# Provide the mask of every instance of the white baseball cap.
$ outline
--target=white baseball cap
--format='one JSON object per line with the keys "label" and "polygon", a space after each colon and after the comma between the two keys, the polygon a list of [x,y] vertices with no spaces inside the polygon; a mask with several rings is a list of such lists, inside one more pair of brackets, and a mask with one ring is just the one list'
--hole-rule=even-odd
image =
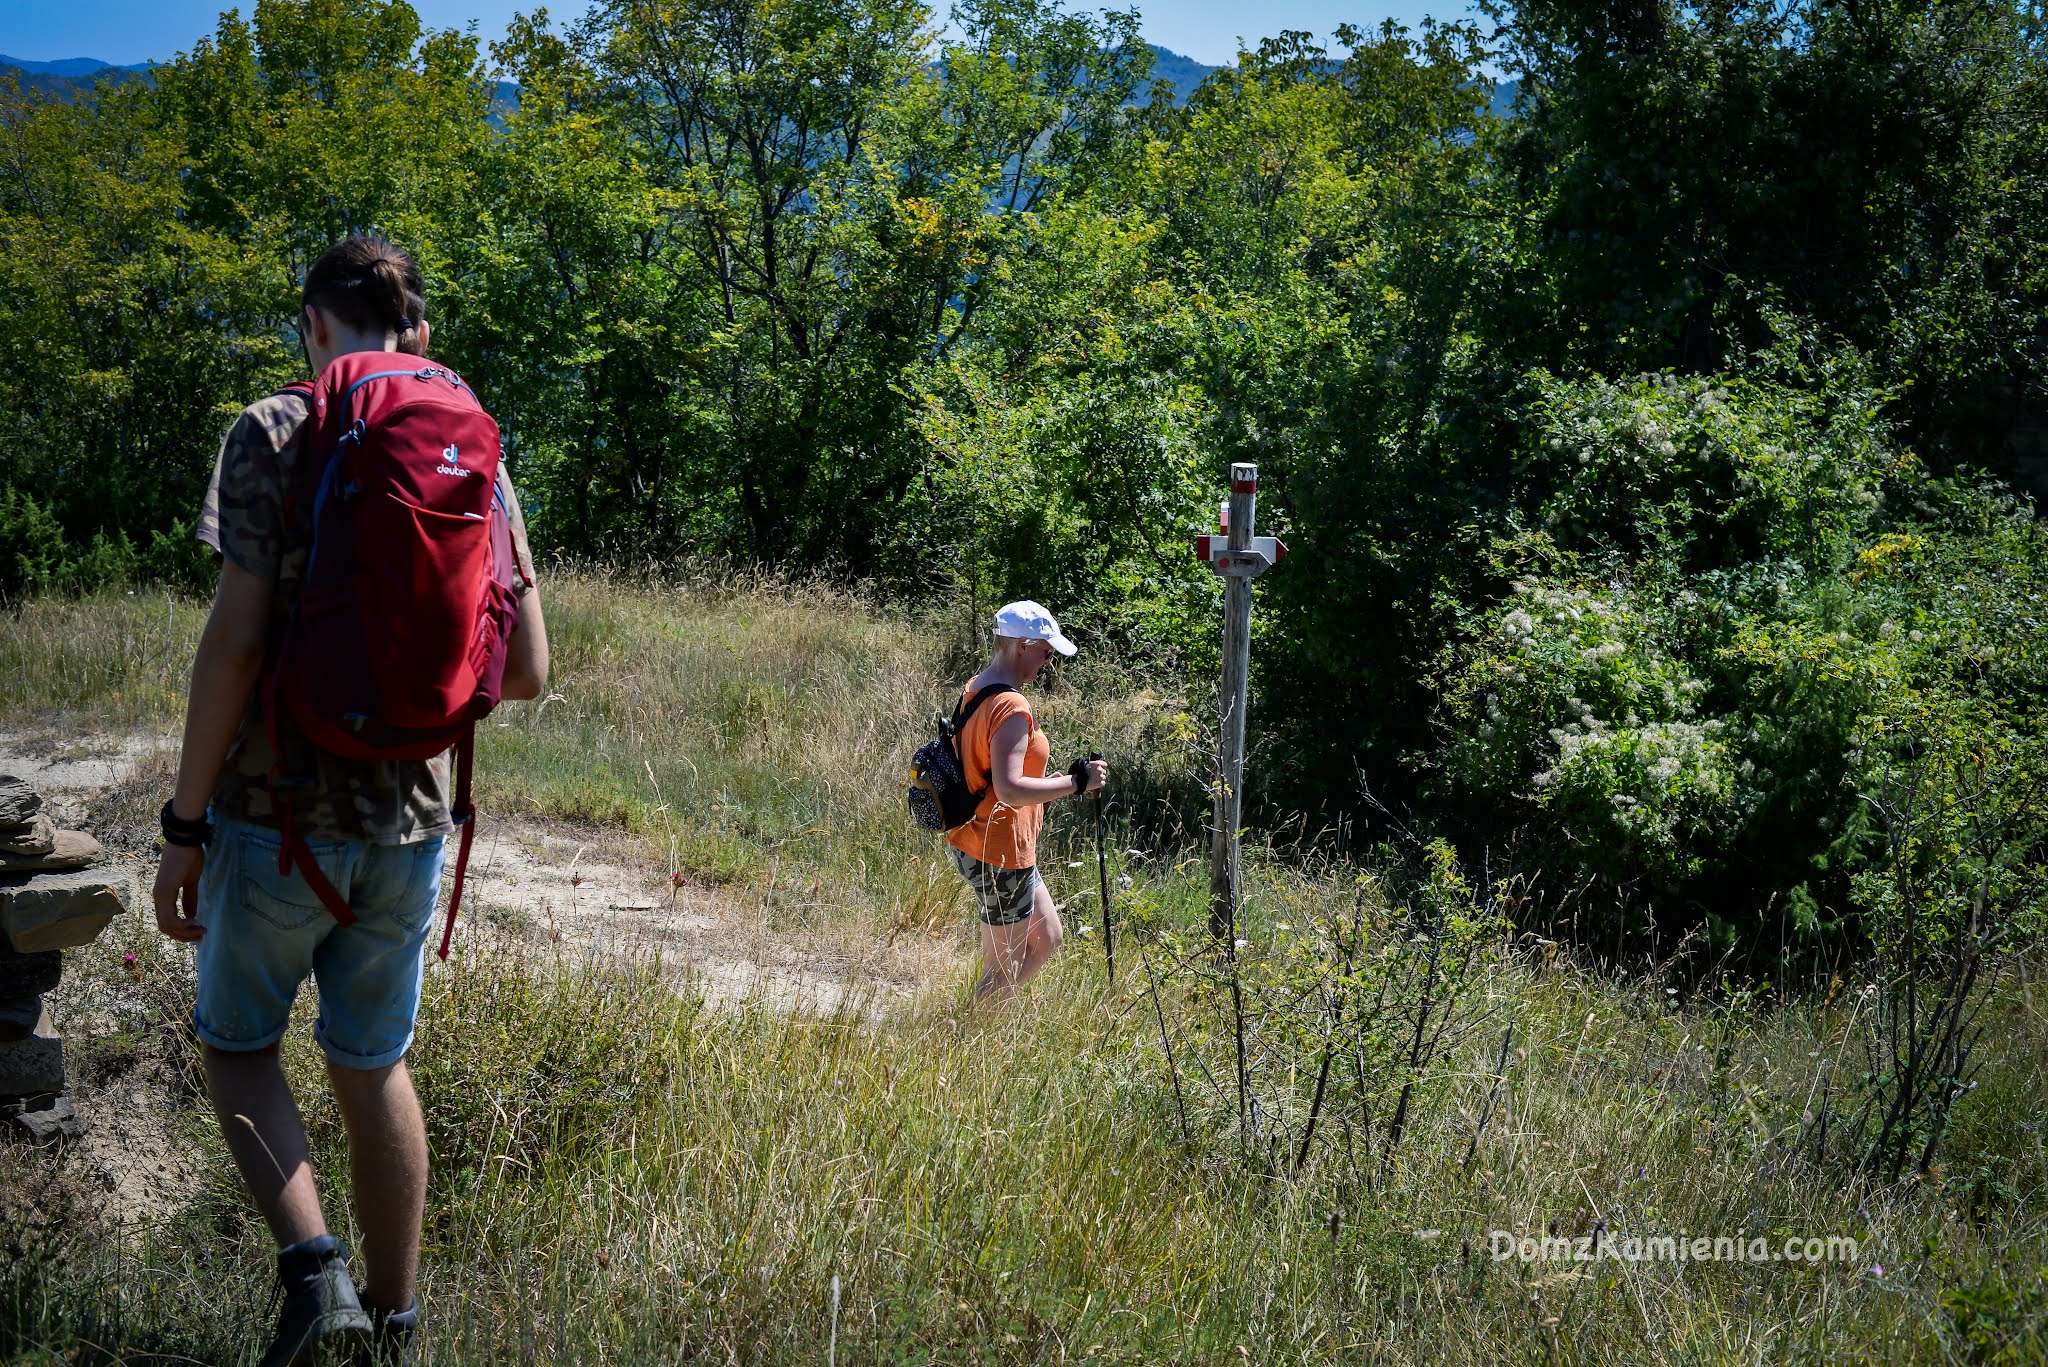
{"label": "white baseball cap", "polygon": [[1035,601],[1021,600],[1006,605],[997,610],[995,618],[996,635],[1026,640],[1042,640],[1048,642],[1062,656],[1074,656],[1078,648],[1063,634],[1057,621],[1049,611]]}

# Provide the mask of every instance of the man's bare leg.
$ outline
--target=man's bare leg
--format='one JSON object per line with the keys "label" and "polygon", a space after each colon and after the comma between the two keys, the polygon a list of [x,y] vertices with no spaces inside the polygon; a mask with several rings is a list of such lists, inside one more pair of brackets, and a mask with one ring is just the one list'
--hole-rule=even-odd
{"label": "man's bare leg", "polygon": [[404,1060],[376,1070],[352,1070],[329,1061],[329,1075],[348,1133],[356,1217],[361,1232],[362,1258],[367,1273],[360,1290],[365,1306],[394,1313],[412,1308],[414,1298],[429,1161],[423,1116]]}
{"label": "man's bare leg", "polygon": [[276,1047],[250,1052],[229,1052],[206,1047],[202,1051],[209,1093],[231,1153],[278,1246],[285,1247],[328,1233],[309,1160],[303,1123],[281,1068]]}

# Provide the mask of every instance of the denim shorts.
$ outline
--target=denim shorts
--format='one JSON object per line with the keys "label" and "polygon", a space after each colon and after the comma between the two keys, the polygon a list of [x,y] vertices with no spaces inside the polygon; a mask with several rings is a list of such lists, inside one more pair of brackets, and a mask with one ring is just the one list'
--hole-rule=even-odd
{"label": "denim shorts", "polygon": [[197,991],[193,1020],[202,1042],[225,1052],[251,1052],[272,1046],[285,1034],[296,991],[309,975],[317,984],[319,1010],[314,1039],[336,1065],[366,1071],[398,1062],[411,1045],[421,992],[424,945],[433,923],[441,875],[444,836],[404,845],[376,845],[366,841],[308,842],[315,860],[359,919],[345,928],[329,913],[295,866],[289,875],[279,874],[280,836],[271,828],[217,817],[200,882],[198,920],[206,932],[196,945]]}
{"label": "denim shorts", "polygon": [[986,863],[949,844],[948,849],[957,868],[975,895],[979,918],[983,924],[998,927],[1013,925],[1027,920],[1034,910],[1035,892],[1041,881],[1037,868],[1008,869]]}

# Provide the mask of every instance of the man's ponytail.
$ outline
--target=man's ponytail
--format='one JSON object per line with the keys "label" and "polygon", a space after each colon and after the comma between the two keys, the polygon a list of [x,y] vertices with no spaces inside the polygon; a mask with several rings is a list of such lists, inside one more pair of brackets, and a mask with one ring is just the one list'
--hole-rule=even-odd
{"label": "man's ponytail", "polygon": [[308,272],[302,290],[302,307],[319,307],[333,314],[345,326],[365,332],[387,331],[397,334],[399,349],[419,354],[419,327],[425,309],[422,274],[406,252],[386,240],[365,234],[353,234],[327,249]]}
{"label": "man's ponytail", "polygon": [[407,292],[404,317],[409,326],[399,331],[396,349],[402,353],[418,356],[425,356],[425,332],[422,325],[425,321],[425,306],[423,297],[416,293]]}

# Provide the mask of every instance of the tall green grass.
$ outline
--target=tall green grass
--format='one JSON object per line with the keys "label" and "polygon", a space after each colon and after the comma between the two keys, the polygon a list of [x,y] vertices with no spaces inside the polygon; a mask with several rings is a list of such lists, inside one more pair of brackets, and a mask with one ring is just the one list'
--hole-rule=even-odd
{"label": "tall green grass", "polygon": [[[1774,1007],[1739,990],[1668,995],[1661,981],[1609,979],[1548,957],[1490,952],[1471,991],[1490,1016],[1424,1079],[1410,1133],[1389,1164],[1374,1158],[1364,1116],[1334,1115],[1302,1170],[1240,1141],[1222,1047],[1197,1029],[1215,987],[1198,964],[1162,979],[1192,1131],[1185,1138],[1139,961],[1203,914],[1200,852],[1141,830],[1125,896],[1159,938],[1120,940],[1121,990],[1105,991],[1098,943],[1078,936],[1017,1003],[977,1009],[967,1001],[970,932],[955,888],[905,870],[934,851],[898,812],[900,764],[944,686],[947,633],[821,589],[622,586],[592,576],[553,582],[557,698],[508,711],[483,755],[488,806],[611,824],[664,854],[669,840],[745,894],[793,868],[831,890],[821,905],[854,935],[933,935],[961,967],[889,1014],[707,1013],[670,966],[646,958],[583,968],[500,928],[471,926],[449,966],[432,965],[415,1064],[435,1153],[423,1280],[431,1362],[812,1362],[869,1363],[2036,1360],[2041,1354],[2046,1002],[2023,972],[1999,1001],[1986,1071],[1933,1178],[1879,1191],[1804,1159],[1791,1140],[1820,1063],[1849,1059],[1854,988]],[[262,1331],[269,1249],[199,1105],[177,1019],[190,1000],[184,952],[133,927],[73,962],[77,981],[138,1002],[147,1026],[79,1042],[79,1068],[161,1067],[175,1127],[221,1174],[185,1210],[125,1237],[91,1221],[104,1201],[64,1189],[41,1152],[0,1146],[0,1358],[237,1362]],[[1862,1245],[1855,1264],[1527,1263],[1489,1257],[1488,1232],[1585,1234],[1602,1220],[1606,1234],[1849,1235]],[[1200,776],[1179,703],[1144,703],[1090,679],[1040,709],[1054,740],[1098,735],[1124,775],[1167,804]],[[1351,868],[1286,862],[1253,850],[1244,931],[1249,972],[1354,885]],[[306,1030],[287,1040],[323,1174],[343,1173],[340,1131]],[[40,705],[136,716],[102,694],[45,688]],[[0,652],[35,614],[93,613],[92,602],[0,618]],[[1499,1029],[1516,1029],[1505,1083],[1495,1081]],[[98,678],[137,677],[109,655]]]}

